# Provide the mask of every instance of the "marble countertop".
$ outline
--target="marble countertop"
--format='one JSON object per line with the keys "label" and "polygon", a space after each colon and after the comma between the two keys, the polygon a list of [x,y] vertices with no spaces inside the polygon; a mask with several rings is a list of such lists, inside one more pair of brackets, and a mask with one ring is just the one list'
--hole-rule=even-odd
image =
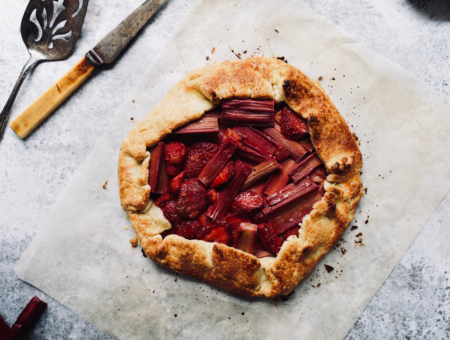
{"label": "marble countertop", "polygon": [[[137,81],[166,43],[191,4],[192,0],[168,0],[166,4],[143,30],[114,66],[91,79],[68,100],[28,138],[22,141],[8,128],[0,147],[0,313],[10,325],[33,295],[38,295],[50,306],[28,339],[112,339],[73,312],[18,278],[12,268],[39,230],[51,207],[73,176]],[[450,197],[447,197],[440,205],[416,240],[350,331],[345,339],[450,339],[450,246]],[[304,0],[310,7],[382,55],[399,64],[425,83],[440,92],[449,95],[450,66],[448,62],[450,50],[450,2],[442,0]],[[40,64],[25,82],[13,108],[12,117],[16,116],[76,62],[128,13],[140,4],[141,0],[111,0],[103,2],[91,0],[82,34],[72,56],[63,62]],[[0,1],[0,106],[5,103],[21,69],[28,57],[19,32],[20,23],[27,0]]]}

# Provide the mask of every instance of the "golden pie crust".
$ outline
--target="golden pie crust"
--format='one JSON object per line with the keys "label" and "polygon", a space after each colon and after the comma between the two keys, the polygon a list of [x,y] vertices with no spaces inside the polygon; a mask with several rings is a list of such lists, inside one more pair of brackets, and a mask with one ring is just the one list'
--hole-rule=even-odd
{"label": "golden pie crust", "polygon": [[[362,184],[360,176],[362,165],[362,156],[355,138],[344,120],[319,83],[303,74],[300,70],[279,60],[266,58],[250,58],[242,61],[229,61],[209,66],[189,72],[153,109],[147,117],[133,128],[123,142],[120,151],[118,171],[121,205],[127,213],[145,254],[154,261],[177,272],[189,275],[229,291],[246,295],[272,297],[289,294],[301,280],[305,278],[339,239],[352,219],[358,202],[362,196]],[[315,204],[311,213],[302,220],[299,237],[291,236],[284,243],[276,258],[265,258],[261,259],[226,245],[185,239],[176,235],[170,235],[163,240],[159,234],[171,227],[160,209],[154,205],[150,197],[151,188],[148,184],[150,154],[148,148],[153,146],[174,130],[201,117],[204,113],[220,104],[221,99],[233,98],[274,99],[278,102],[283,101],[294,111],[308,121],[312,143],[329,173],[325,182],[325,194],[322,200]]]}

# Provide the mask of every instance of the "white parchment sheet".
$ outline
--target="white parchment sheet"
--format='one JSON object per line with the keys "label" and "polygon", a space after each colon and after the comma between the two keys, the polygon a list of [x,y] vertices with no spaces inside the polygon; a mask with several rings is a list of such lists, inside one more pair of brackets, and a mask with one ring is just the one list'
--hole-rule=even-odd
{"label": "white parchment sheet", "polygon": [[[51,296],[109,334],[119,339],[301,339],[342,339],[406,251],[450,188],[450,117],[447,107],[432,91],[401,68],[375,53],[320,17],[300,2],[292,0],[201,1],[194,4],[171,41],[151,66],[111,123],[52,210],[38,235],[16,265],[18,276]],[[364,163],[362,179],[368,191],[360,204],[352,226],[359,226],[355,231],[349,227],[337,248],[327,255],[310,277],[297,287],[287,301],[249,298],[231,294],[158,266],[142,256],[140,247],[132,249],[129,242],[134,233],[120,206],[117,179],[118,152],[122,140],[135,122],[141,120],[189,70],[216,62],[262,54],[284,58],[313,78],[318,79],[360,140]],[[335,268],[330,274],[324,269],[325,262]],[[107,189],[101,188],[108,179]]]}

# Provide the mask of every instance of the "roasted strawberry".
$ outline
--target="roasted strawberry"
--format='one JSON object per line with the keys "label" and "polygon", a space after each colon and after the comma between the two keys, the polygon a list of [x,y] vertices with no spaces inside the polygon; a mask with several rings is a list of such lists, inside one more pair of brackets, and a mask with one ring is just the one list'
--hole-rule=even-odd
{"label": "roasted strawberry", "polygon": [[210,219],[206,214],[207,213],[202,213],[198,218],[198,220],[202,225],[211,224],[211,220]]}
{"label": "roasted strawberry", "polygon": [[176,209],[179,215],[187,219],[194,220],[207,208],[208,204],[206,198],[206,189],[201,182],[197,179],[191,179],[186,181],[181,184],[176,205]]}
{"label": "roasted strawberry", "polygon": [[171,195],[169,194],[164,194],[162,195],[156,200],[155,205],[158,207],[160,207],[162,204],[171,200]]}
{"label": "roasted strawberry", "polygon": [[173,227],[174,227],[180,224],[183,220],[181,216],[179,216],[176,210],[176,203],[175,201],[171,201],[162,205],[161,209],[165,217],[170,223]]}
{"label": "roasted strawberry", "polygon": [[291,110],[286,107],[281,110],[281,131],[284,136],[289,139],[296,140],[308,136],[308,127],[307,122]]}
{"label": "roasted strawberry", "polygon": [[323,166],[320,166],[314,170],[313,171],[309,176],[311,181],[315,183],[323,183],[327,176],[325,169]]}
{"label": "roasted strawberry", "polygon": [[279,162],[283,161],[289,157],[290,155],[290,153],[288,149],[287,149],[283,146],[278,144],[274,154],[275,159]]}
{"label": "roasted strawberry", "polygon": [[261,211],[252,217],[252,221],[258,224],[259,223],[267,222],[268,220],[265,214]]}
{"label": "roasted strawberry", "polygon": [[213,227],[201,237],[201,240],[208,242],[220,243],[223,244],[230,245],[231,241],[231,236],[227,227]]}
{"label": "roasted strawberry", "polygon": [[205,166],[208,161],[215,155],[218,149],[218,145],[213,143],[207,142],[199,142],[191,145],[189,148],[187,159],[183,169],[186,171],[186,178],[188,179],[197,177]]}
{"label": "roasted strawberry", "polygon": [[211,189],[210,189],[206,196],[206,198],[209,204],[211,204],[215,202],[217,198],[217,193],[215,189],[213,188]]}
{"label": "roasted strawberry", "polygon": [[232,238],[232,245],[236,244],[238,236],[239,236],[239,227],[241,223],[249,223],[250,219],[246,217],[242,217],[233,215],[229,215],[225,217],[225,219],[229,226]]}
{"label": "roasted strawberry", "polygon": [[231,137],[233,137],[239,146],[242,147],[243,145],[243,137],[237,132],[232,129],[228,128],[225,133],[225,139]]}
{"label": "roasted strawberry", "polygon": [[202,226],[200,222],[196,221],[183,221],[176,229],[176,234],[189,240],[192,240],[197,238],[197,234],[202,231]]}
{"label": "roasted strawberry", "polygon": [[233,177],[235,173],[235,169],[234,162],[230,161],[221,172],[214,180],[210,185],[212,188],[216,188],[227,182]]}
{"label": "roasted strawberry", "polygon": [[297,237],[299,237],[299,231],[300,227],[298,226],[296,226],[289,229],[280,235],[281,240],[282,238],[282,242],[283,242],[289,237],[293,235]]}
{"label": "roasted strawberry", "polygon": [[185,179],[186,175],[186,173],[187,172],[183,171],[182,172],[172,179],[170,185],[170,192],[172,196],[176,198],[177,196],[181,185]]}
{"label": "roasted strawberry", "polygon": [[274,229],[270,223],[263,223],[258,225],[257,239],[260,244],[266,251],[271,252],[276,254],[281,247],[281,243],[279,238]]}
{"label": "roasted strawberry", "polygon": [[252,216],[259,212],[262,208],[264,204],[264,201],[262,197],[254,192],[250,191],[244,191],[239,194],[235,199],[231,207],[231,213],[241,216],[248,217]]}
{"label": "roasted strawberry", "polygon": [[182,143],[176,141],[168,144],[165,149],[165,155],[164,155],[167,166],[167,173],[171,176],[176,176],[180,171],[183,165],[186,160],[188,153],[188,148]]}

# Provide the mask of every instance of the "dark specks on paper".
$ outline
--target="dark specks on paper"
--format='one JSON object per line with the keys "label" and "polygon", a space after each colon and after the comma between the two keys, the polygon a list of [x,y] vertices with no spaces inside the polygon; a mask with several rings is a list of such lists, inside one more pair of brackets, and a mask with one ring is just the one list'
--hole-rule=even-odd
{"label": "dark specks on paper", "polygon": [[106,180],[103,186],[103,190],[104,188],[106,191],[107,188],[108,180]]}
{"label": "dark specks on paper", "polygon": [[335,268],[326,264],[324,264],[325,268],[328,273],[332,272],[334,269]]}

